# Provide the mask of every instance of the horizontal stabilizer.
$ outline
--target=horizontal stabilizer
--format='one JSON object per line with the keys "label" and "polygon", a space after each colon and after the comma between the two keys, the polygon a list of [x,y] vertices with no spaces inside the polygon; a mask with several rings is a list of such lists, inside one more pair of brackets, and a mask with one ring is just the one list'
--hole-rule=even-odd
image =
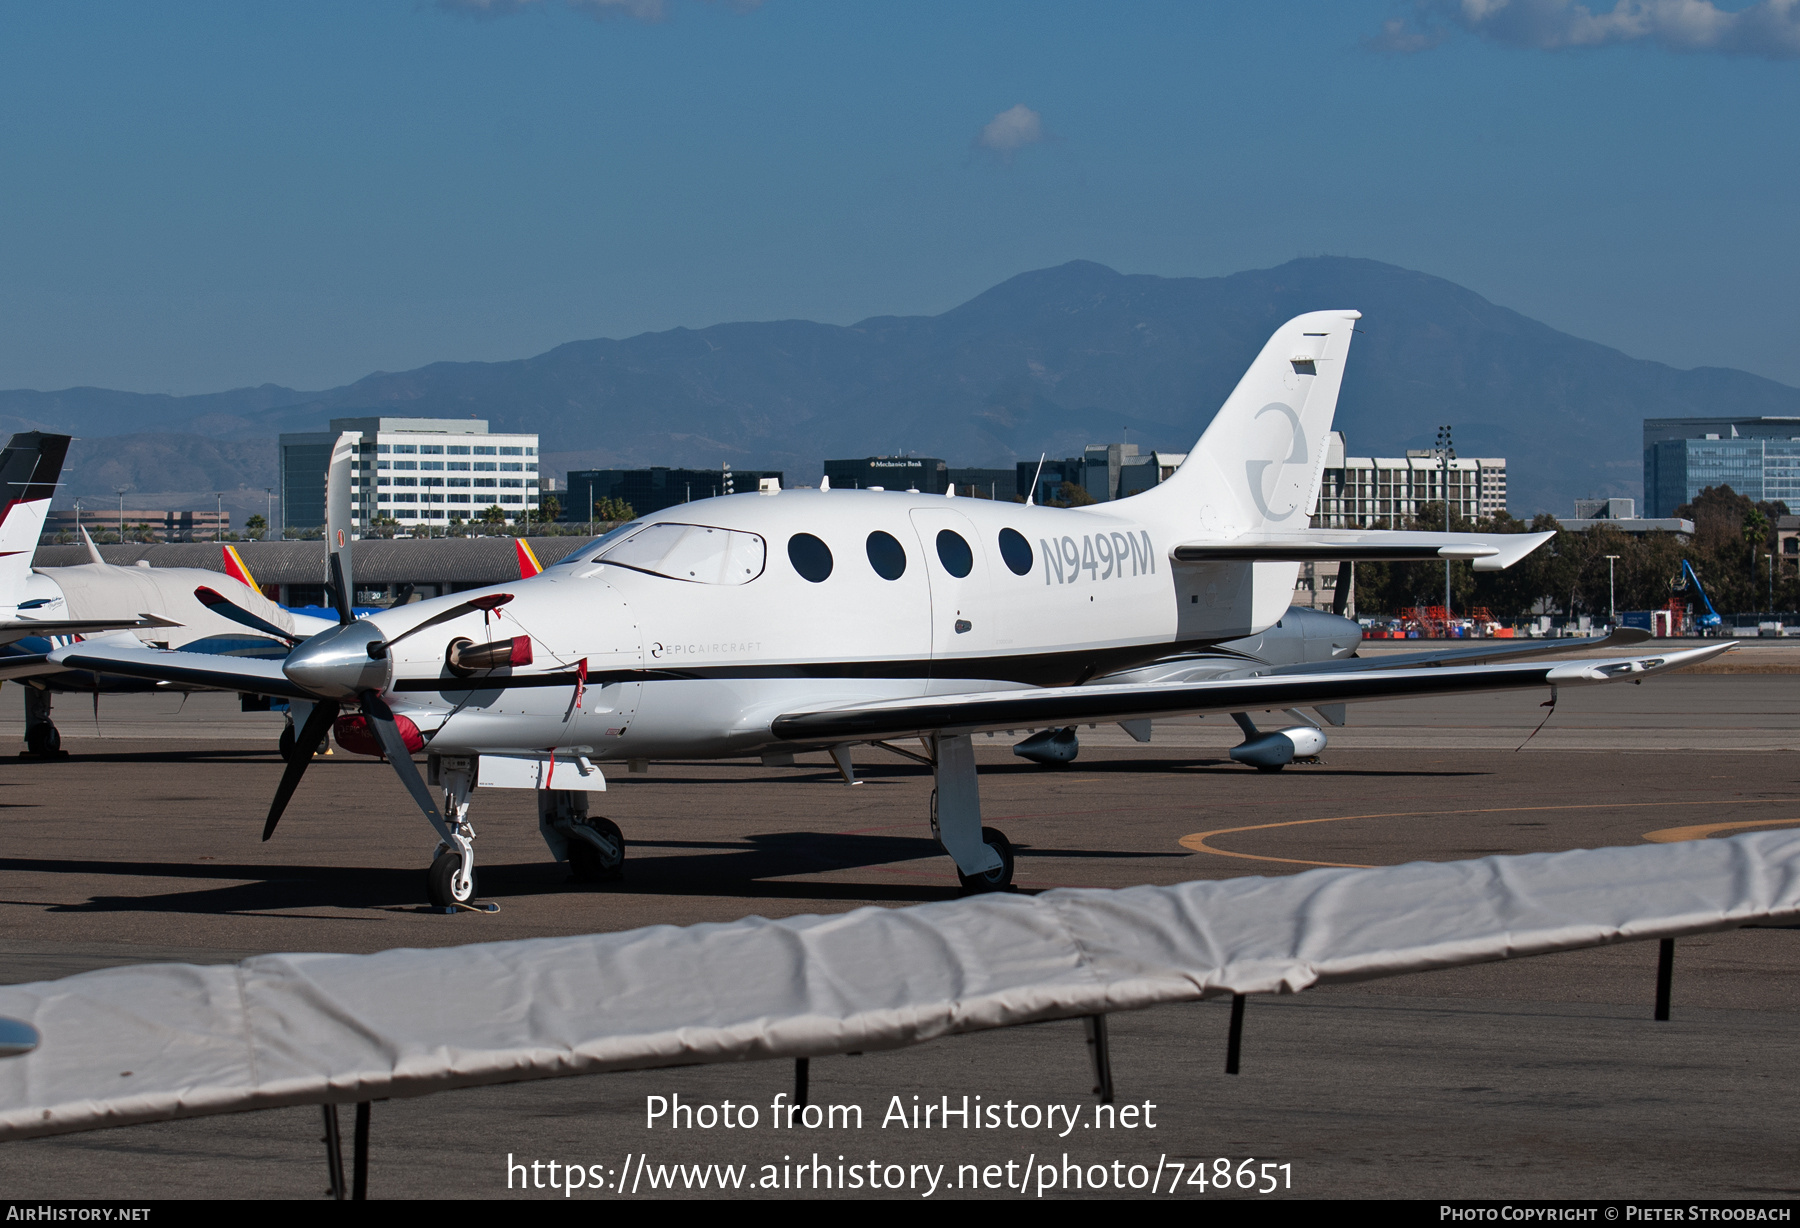
{"label": "horizontal stabilizer", "polygon": [[1170,554],[1177,562],[1308,562],[1355,561],[1410,562],[1453,560],[1472,560],[1476,571],[1497,571],[1510,567],[1555,535],[1551,533],[1517,534],[1447,533],[1405,531],[1312,529],[1291,533],[1251,533],[1227,540],[1189,542],[1176,545]]}

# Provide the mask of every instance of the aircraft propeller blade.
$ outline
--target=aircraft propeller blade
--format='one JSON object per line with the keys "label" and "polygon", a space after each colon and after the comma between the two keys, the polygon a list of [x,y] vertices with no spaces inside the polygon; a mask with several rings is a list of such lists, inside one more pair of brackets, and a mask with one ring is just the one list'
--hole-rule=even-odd
{"label": "aircraft propeller blade", "polygon": [[299,638],[255,614],[242,608],[212,588],[201,586],[196,588],[194,595],[209,611],[252,629],[282,640],[291,646],[299,642]]}
{"label": "aircraft propeller blade", "polygon": [[413,798],[446,844],[451,843],[450,831],[415,763],[396,724],[393,712],[375,690],[364,690],[360,696],[362,712],[379,739],[390,763]]}
{"label": "aircraft propeller blade", "polygon": [[356,621],[352,605],[355,593],[351,565],[351,542],[353,538],[352,505],[352,477],[361,446],[360,432],[344,431],[334,443],[327,473],[326,508],[330,590],[341,626]]}
{"label": "aircraft propeller blade", "polygon": [[513,600],[513,594],[502,593],[485,595],[459,604],[432,617],[385,641],[369,644],[369,651],[372,659],[378,659],[387,649],[418,632],[454,619],[476,610],[491,612]]}
{"label": "aircraft propeller blade", "polygon": [[264,842],[269,840],[311,760],[339,712],[339,704],[329,700],[316,703],[295,740],[294,755],[285,770],[268,814],[262,836]]}
{"label": "aircraft propeller blade", "polygon": [[347,590],[348,582],[342,562],[342,552],[332,552],[329,557],[331,580],[328,589],[341,626],[356,621]]}

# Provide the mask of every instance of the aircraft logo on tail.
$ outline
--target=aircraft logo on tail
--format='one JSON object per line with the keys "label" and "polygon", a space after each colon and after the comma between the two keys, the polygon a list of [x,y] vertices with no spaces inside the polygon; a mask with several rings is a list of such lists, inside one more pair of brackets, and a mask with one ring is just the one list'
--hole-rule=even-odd
{"label": "aircraft logo on tail", "polygon": [[543,568],[525,538],[515,538],[517,560],[521,579],[530,578],[542,572]]}
{"label": "aircraft logo on tail", "polygon": [[1254,417],[1258,419],[1271,412],[1278,412],[1286,416],[1292,428],[1291,450],[1284,460],[1277,462],[1264,459],[1251,459],[1246,462],[1246,472],[1250,492],[1259,510],[1266,519],[1274,521],[1285,520],[1298,510],[1298,503],[1279,513],[1270,510],[1264,489],[1266,470],[1272,465],[1304,464],[1309,460],[1305,434],[1299,416],[1291,406],[1281,402],[1273,402],[1264,406]]}

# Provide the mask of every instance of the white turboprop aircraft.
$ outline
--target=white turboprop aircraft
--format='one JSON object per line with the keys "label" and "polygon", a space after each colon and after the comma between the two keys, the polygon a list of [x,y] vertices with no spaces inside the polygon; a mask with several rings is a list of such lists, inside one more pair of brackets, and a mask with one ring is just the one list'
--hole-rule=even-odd
{"label": "white turboprop aircraft", "polygon": [[[1280,710],[1419,695],[1635,680],[1713,656],[1728,644],[1653,656],[1399,669],[1351,661],[1258,668],[1226,677],[1196,653],[1273,627],[1287,611],[1299,559],[1471,559],[1480,571],[1508,567],[1551,536],[1319,530],[1308,527],[1356,312],[1304,314],[1277,329],[1179,470],[1166,482],[1134,497],[1074,510],[884,491],[785,491],[738,495],[681,505],[617,528],[532,578],[352,618],[348,478],[357,436],[339,438],[328,479],[329,559],[341,626],[303,641],[279,664],[108,644],[78,644],[50,655],[70,667],[288,697],[309,712],[263,828],[267,839],[329,727],[346,747],[386,755],[438,837],[427,894],[438,907],[468,903],[474,892],[470,798],[478,785],[538,789],[540,828],[558,861],[570,860],[578,880],[618,873],[625,844],[617,826],[589,812],[589,793],[605,789],[601,764],[660,757],[738,757],[826,749],[853,782],[852,746],[870,743],[929,765],[936,776],[930,826],[970,890],[1005,888],[1013,877],[1013,852],[1001,832],[982,827],[972,735],[1199,713]],[[411,756],[427,749],[429,786]],[[923,754],[893,745],[917,737]]]}

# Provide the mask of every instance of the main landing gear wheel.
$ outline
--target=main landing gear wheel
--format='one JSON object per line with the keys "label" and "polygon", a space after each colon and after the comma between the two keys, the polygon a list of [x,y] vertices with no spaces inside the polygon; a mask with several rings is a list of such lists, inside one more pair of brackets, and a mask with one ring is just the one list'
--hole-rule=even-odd
{"label": "main landing gear wheel", "polygon": [[1008,840],[998,829],[984,826],[981,830],[983,842],[997,851],[1002,859],[1002,865],[994,870],[971,876],[958,871],[958,879],[966,893],[981,893],[1008,890],[1012,883],[1015,865],[1014,852]]}
{"label": "main landing gear wheel", "polygon": [[625,840],[619,827],[606,818],[594,816],[576,825],[576,830],[567,832],[567,850],[573,881],[585,883],[605,881],[620,877],[625,853]]}
{"label": "main landing gear wheel", "polygon": [[438,908],[448,908],[456,905],[469,903],[474,894],[474,873],[470,874],[467,892],[458,892],[459,873],[462,865],[462,854],[455,850],[446,850],[438,854],[427,872],[427,895],[432,906]]}
{"label": "main landing gear wheel", "polygon": [[25,737],[27,752],[32,755],[47,756],[56,754],[60,749],[60,733],[53,724],[44,723],[28,726]]}

